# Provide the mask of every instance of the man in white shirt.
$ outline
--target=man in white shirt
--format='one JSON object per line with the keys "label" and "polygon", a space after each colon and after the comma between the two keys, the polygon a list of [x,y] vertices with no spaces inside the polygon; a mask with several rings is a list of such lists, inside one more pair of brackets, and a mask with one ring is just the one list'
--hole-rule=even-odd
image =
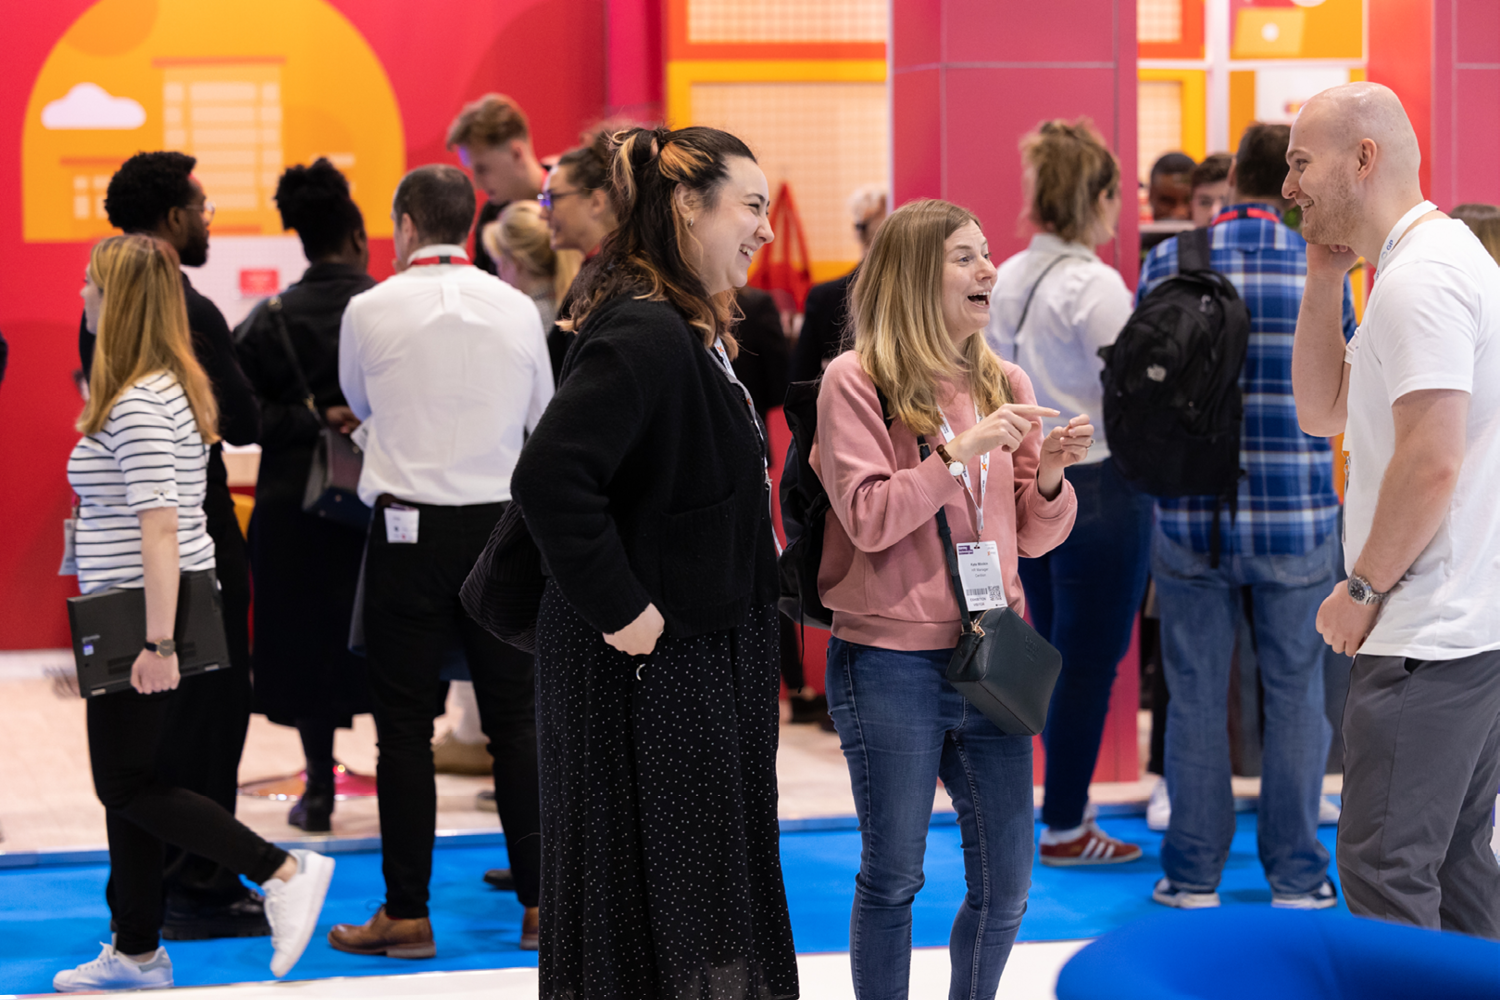
{"label": "man in white shirt", "polygon": [[[1349,454],[1345,544],[1349,581],[1338,585],[1319,610],[1319,629],[1333,649],[1355,657],[1343,725],[1346,755],[1338,860],[1345,896],[1353,913],[1500,939],[1500,870],[1489,846],[1500,759],[1500,549],[1500,270],[1463,223],[1448,218],[1420,194],[1417,139],[1395,93],[1372,83],[1356,83],[1326,90],[1305,105],[1293,127],[1284,193],[1301,205],[1308,260],[1307,282],[1294,342],[1293,385],[1301,425],[1309,434],[1344,434]],[[1359,255],[1378,265],[1363,324],[1346,349],[1339,327],[1340,286]]]}
{"label": "man in white shirt", "polygon": [[528,296],[472,266],[463,248],[476,209],[473,188],[461,170],[436,164],[408,172],[396,190],[393,209],[398,274],[349,301],[340,332],[340,384],[351,408],[363,422],[354,436],[365,452],[358,495],[375,509],[365,560],[363,623],[380,752],[377,774],[387,902],[365,925],[337,925],[328,936],[335,949],[416,959],[436,954],[427,908],[436,805],[431,742],[445,654],[458,639],[464,648],[494,763],[497,802],[518,896],[526,910],[521,946],[535,949],[540,858],[540,827],[532,657],[501,643],[466,616],[458,592],[510,498],[510,477],[526,433],[534,428],[554,389],[539,313]]}

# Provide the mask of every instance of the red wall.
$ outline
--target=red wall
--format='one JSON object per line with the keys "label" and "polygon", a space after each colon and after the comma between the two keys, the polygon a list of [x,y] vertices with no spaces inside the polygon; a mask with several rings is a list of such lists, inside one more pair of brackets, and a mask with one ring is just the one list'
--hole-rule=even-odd
{"label": "red wall", "polygon": [[[32,84],[54,42],[90,5],[89,0],[52,0],[13,7],[7,13],[0,73],[0,328],[11,345],[9,369],[0,395],[0,650],[67,646],[68,642],[64,598],[77,592],[73,579],[54,576],[61,553],[61,524],[71,500],[63,466],[77,435],[71,428],[81,405],[71,380],[77,361],[78,291],[89,245],[21,243],[21,132]],[[507,92],[528,111],[538,152],[557,152],[575,144],[580,131],[606,111],[605,0],[425,0],[420,5],[396,0],[330,0],[363,34],[383,64],[395,91],[403,121],[409,165],[454,160],[442,145],[447,126],[463,102],[491,89]],[[371,256],[378,278],[389,272],[390,241],[375,241]],[[204,39],[204,54],[212,55],[212,39]]]}
{"label": "red wall", "polygon": [[1444,209],[1463,202],[1500,203],[1500,3],[1495,0],[1433,0],[1432,44],[1432,161],[1430,197]]}
{"label": "red wall", "polygon": [[[1136,0],[1050,0],[1046,3],[997,3],[992,0],[893,0],[890,54],[894,160],[893,184],[896,203],[919,197],[942,197],[967,207],[980,217],[997,263],[1025,247],[1030,235],[1021,223],[1021,170],[1017,144],[1022,135],[1045,119],[1091,117],[1131,177],[1136,157]],[[1118,267],[1132,287],[1138,270],[1134,191],[1126,190],[1120,232],[1113,248],[1101,248],[1101,255]]]}
{"label": "red wall", "polygon": [[1422,159],[1420,174],[1422,190],[1430,193],[1432,177],[1433,61],[1433,0],[1369,0],[1367,79],[1392,88],[1400,98],[1417,135]]}

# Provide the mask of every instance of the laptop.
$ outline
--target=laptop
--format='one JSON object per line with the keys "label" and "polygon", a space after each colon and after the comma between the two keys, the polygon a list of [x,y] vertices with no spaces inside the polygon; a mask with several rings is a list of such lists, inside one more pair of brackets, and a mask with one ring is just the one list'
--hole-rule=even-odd
{"label": "laptop", "polygon": [[[146,620],[144,588],[111,588],[68,599],[68,609],[80,694],[87,699],[130,688],[132,667],[146,640]],[[213,569],[181,574],[174,637],[177,648],[180,675],[184,677],[230,667],[223,621],[220,587]]]}

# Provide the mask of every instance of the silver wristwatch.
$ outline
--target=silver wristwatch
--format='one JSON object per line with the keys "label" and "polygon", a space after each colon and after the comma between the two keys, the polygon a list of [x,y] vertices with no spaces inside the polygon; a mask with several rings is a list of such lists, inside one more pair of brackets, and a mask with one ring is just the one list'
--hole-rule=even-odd
{"label": "silver wristwatch", "polygon": [[1368,580],[1356,574],[1350,574],[1347,583],[1348,592],[1352,600],[1357,604],[1366,606],[1380,603],[1388,596],[1389,591],[1382,593],[1376,592]]}

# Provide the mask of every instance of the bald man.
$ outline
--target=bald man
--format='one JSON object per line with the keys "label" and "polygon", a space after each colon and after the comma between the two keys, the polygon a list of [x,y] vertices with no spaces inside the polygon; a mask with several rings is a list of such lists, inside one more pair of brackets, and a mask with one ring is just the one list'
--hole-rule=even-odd
{"label": "bald man", "polygon": [[[1307,280],[1293,347],[1293,388],[1302,429],[1316,435],[1344,434],[1349,457],[1346,499],[1346,583],[1340,583],[1320,607],[1317,627],[1334,650],[1356,656],[1343,721],[1346,765],[1337,859],[1345,896],[1353,913],[1500,939],[1500,871],[1489,845],[1500,766],[1500,337],[1500,269],[1469,230],[1424,199],[1418,184],[1418,144],[1400,102],[1388,88],[1360,82],[1326,90],[1306,104],[1292,128],[1284,195],[1301,205],[1307,247]],[[1378,267],[1363,322],[1347,349],[1339,331],[1342,278],[1361,255]]]}

